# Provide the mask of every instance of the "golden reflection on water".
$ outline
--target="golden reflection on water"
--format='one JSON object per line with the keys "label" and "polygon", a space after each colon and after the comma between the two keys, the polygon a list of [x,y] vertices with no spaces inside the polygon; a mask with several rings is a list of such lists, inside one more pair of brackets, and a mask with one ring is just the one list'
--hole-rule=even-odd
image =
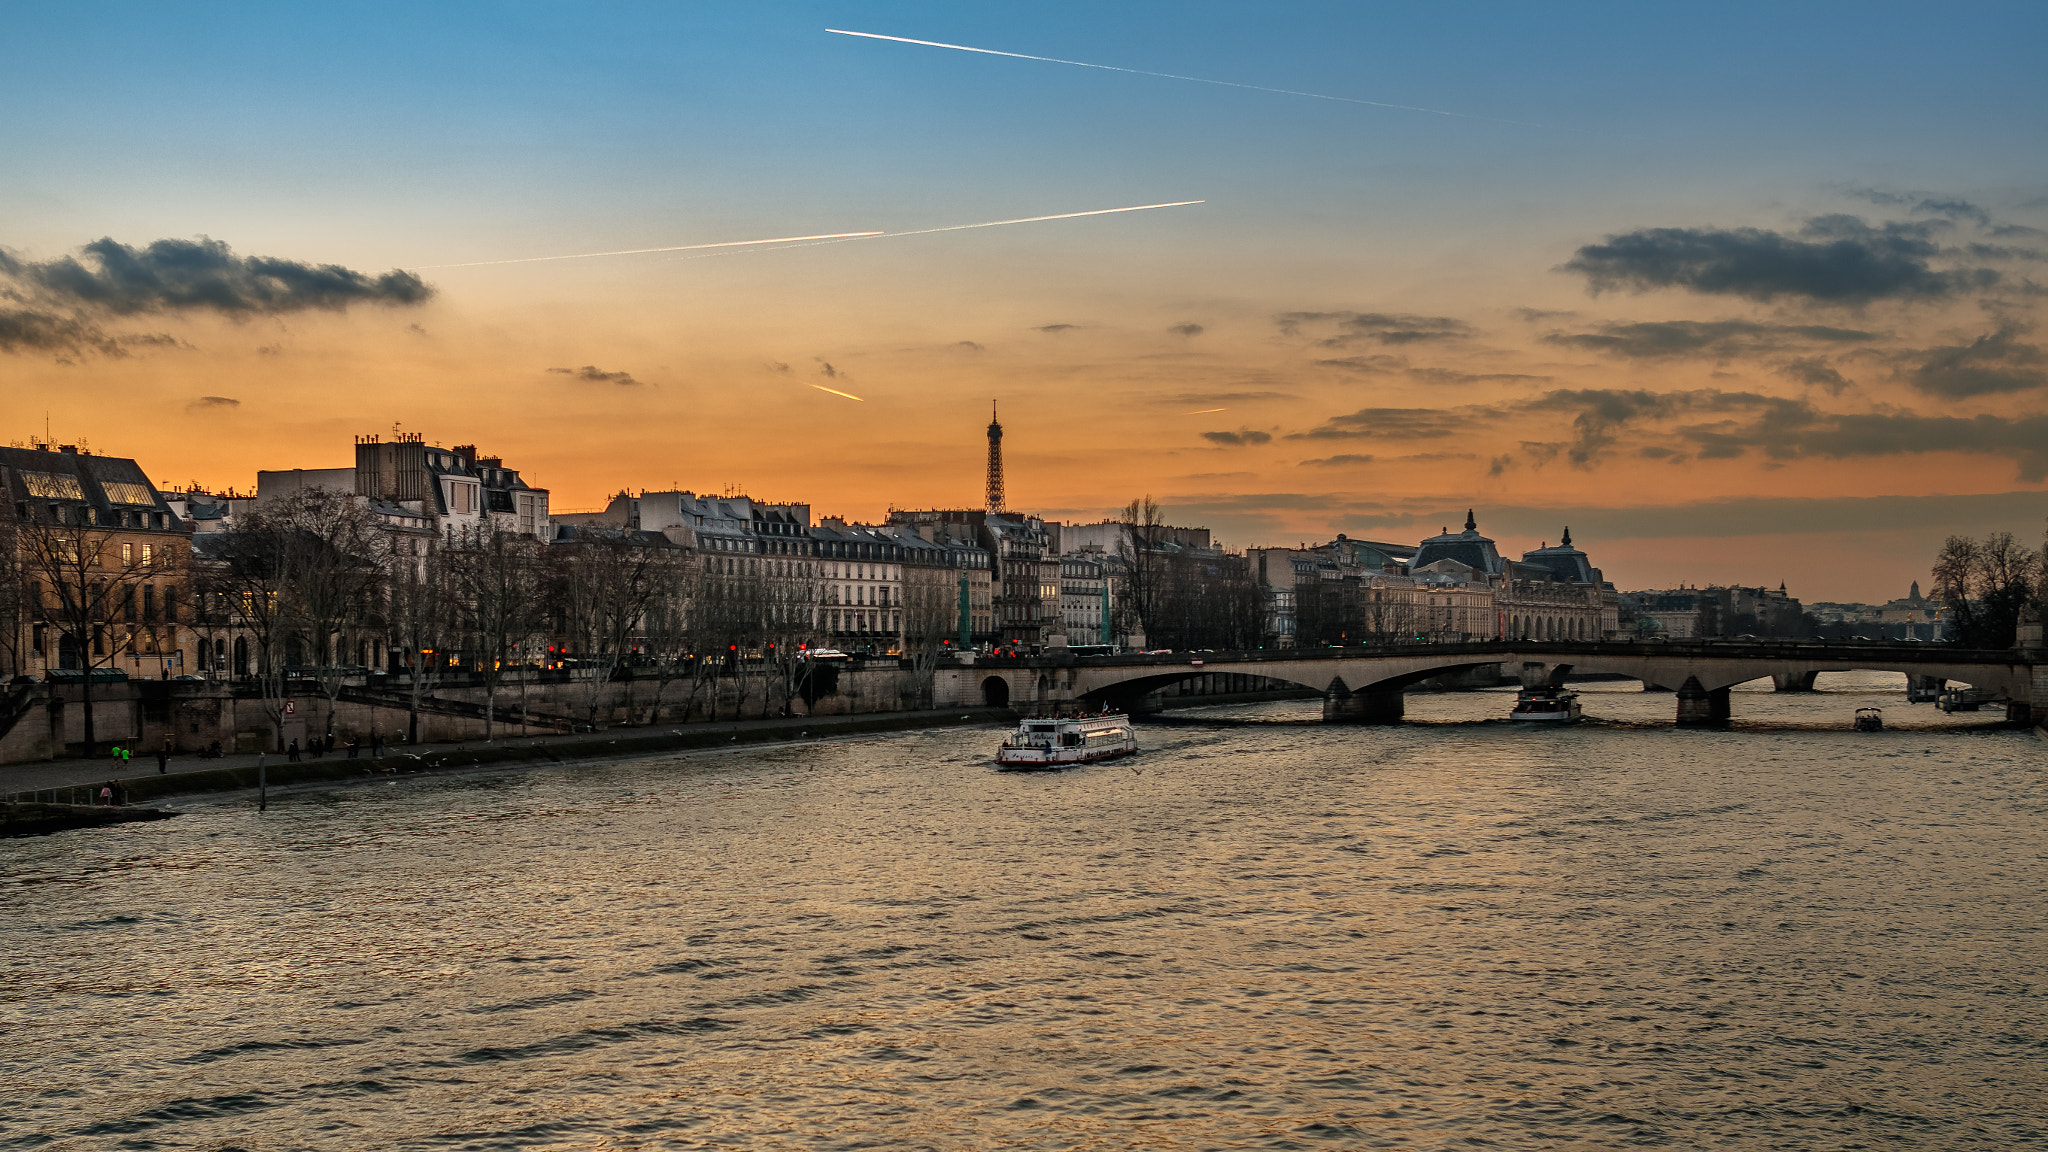
{"label": "golden reflection on water", "polygon": [[[2039,745],[2022,732],[1842,731],[1882,679],[1819,694],[1742,695],[1731,731],[1674,731],[1671,696],[1587,687],[1588,725],[1535,732],[1498,722],[1510,698],[1496,692],[1412,698],[1402,728],[1147,726],[1138,760],[1053,776],[998,776],[986,767],[996,733],[953,731],[506,775],[413,780],[275,800],[269,814],[228,802],[164,823],[0,844],[1,1023],[0,1148],[852,1148],[1565,1147],[2014,1147],[2042,1139],[2042,800]],[[1285,703],[1214,711],[1219,720],[1288,720],[1308,713]],[[1885,696],[1894,724],[1937,722]]]}

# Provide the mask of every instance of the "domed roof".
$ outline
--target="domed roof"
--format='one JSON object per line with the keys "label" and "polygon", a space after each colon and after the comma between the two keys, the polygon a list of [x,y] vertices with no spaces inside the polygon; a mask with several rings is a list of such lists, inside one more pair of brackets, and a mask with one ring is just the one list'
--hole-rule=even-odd
{"label": "domed roof", "polygon": [[1568,583],[1598,583],[1600,578],[1591,566],[1587,554],[1572,545],[1570,529],[1566,526],[1560,545],[1542,547],[1524,554],[1521,563],[1545,568],[1558,580]]}
{"label": "domed roof", "polygon": [[1423,540],[1410,563],[1410,570],[1418,569],[1443,559],[1453,559],[1477,571],[1491,575],[1503,572],[1504,565],[1493,540],[1478,534],[1473,511],[1469,509],[1463,532],[1453,534],[1447,528],[1439,535]]}

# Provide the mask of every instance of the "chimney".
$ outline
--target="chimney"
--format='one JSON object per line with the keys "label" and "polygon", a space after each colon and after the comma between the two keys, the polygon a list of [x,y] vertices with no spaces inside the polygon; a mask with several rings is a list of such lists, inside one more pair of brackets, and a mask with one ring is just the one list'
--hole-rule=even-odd
{"label": "chimney", "polygon": [[76,445],[67,445],[59,445],[60,453],[76,455],[78,450]]}

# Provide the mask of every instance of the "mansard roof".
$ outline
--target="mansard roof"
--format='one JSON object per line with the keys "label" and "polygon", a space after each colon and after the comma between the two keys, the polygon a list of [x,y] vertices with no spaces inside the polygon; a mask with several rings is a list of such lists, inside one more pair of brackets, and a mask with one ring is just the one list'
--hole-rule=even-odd
{"label": "mansard roof", "polygon": [[1448,529],[1436,536],[1423,540],[1409,563],[1410,571],[1444,559],[1452,559],[1476,571],[1490,575],[1498,575],[1505,571],[1505,563],[1498,551],[1494,541],[1478,533],[1473,513],[1469,510],[1463,532],[1450,533]]}
{"label": "mansard roof", "polygon": [[1587,554],[1572,545],[1570,529],[1566,527],[1560,545],[1543,547],[1524,553],[1521,563],[1542,567],[1549,571],[1556,580],[1567,583],[1600,583],[1599,571],[1591,567]]}
{"label": "mansard roof", "polygon": [[92,455],[75,451],[54,451],[38,448],[0,448],[0,475],[9,501],[18,505],[35,506],[52,504],[93,507],[97,524],[116,525],[132,511],[164,512],[164,530],[180,530],[183,525],[134,459]]}

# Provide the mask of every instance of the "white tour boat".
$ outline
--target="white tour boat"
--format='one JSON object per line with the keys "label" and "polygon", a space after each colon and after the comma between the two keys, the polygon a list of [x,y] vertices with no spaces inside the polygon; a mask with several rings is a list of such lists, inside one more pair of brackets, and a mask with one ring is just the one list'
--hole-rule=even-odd
{"label": "white tour boat", "polygon": [[1573,723],[1582,716],[1577,693],[1566,688],[1550,687],[1536,687],[1522,689],[1510,716],[1511,721],[1523,722]]}
{"label": "white tour boat", "polygon": [[1005,771],[1049,770],[1136,753],[1137,746],[1128,715],[1115,712],[1025,718],[997,752],[997,769]]}

